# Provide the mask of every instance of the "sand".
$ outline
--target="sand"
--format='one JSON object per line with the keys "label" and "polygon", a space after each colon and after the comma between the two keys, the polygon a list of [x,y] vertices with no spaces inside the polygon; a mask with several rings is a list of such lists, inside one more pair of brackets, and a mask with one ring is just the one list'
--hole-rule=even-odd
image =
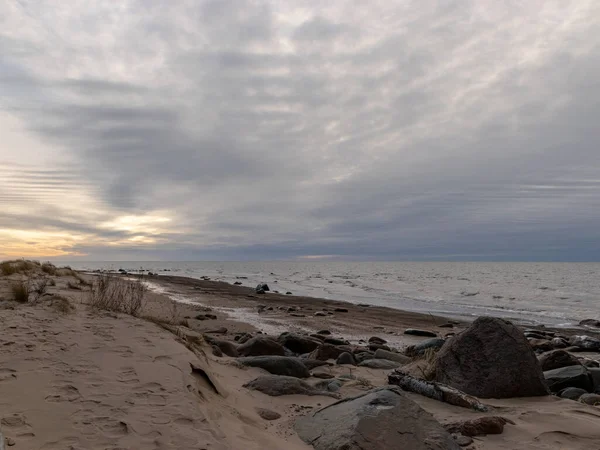
{"label": "sand", "polygon": [[[92,310],[87,304],[87,292],[68,288],[67,282],[78,282],[73,276],[53,277],[57,284],[48,291],[69,298],[75,309],[65,313],[51,306],[49,297],[34,305],[0,300],[0,431],[15,445],[7,448],[56,450],[81,449],[290,449],[309,449],[292,430],[296,418],[336,400],[325,396],[298,396],[271,397],[242,388],[243,384],[261,374],[261,369],[241,369],[231,358],[214,356],[208,347],[199,351],[184,343],[185,334],[227,328],[226,337],[244,331],[291,329],[313,330],[327,328],[337,336],[347,336],[356,341],[376,334],[401,347],[423,339],[403,336],[404,328],[425,328],[443,334],[462,329],[466,324],[455,324],[453,328],[439,328],[447,319],[381,308],[363,307],[324,300],[272,294],[257,297],[250,289],[210,282],[170,277],[151,280],[158,293],[148,295],[142,318]],[[516,423],[507,425],[503,434],[476,438],[473,449],[600,449],[600,409],[567,400],[549,397],[533,399],[486,400],[494,409],[490,414],[506,416]],[[351,373],[359,380],[345,384],[340,392],[345,397],[385,384],[387,370],[334,366],[327,369],[334,374]],[[408,395],[443,423],[483,415],[412,394]],[[0,278],[0,298],[10,298],[9,285],[21,275]],[[188,324],[174,333],[148,319]],[[265,408],[279,413],[281,418],[269,422],[258,415],[257,408]],[[214,320],[194,320],[197,314],[207,312],[208,307],[218,318]],[[214,384],[191,370],[190,362],[204,369]],[[330,316],[313,316],[324,308],[334,313]],[[189,303],[173,304],[166,293]],[[346,308],[349,312],[334,312],[335,308]]]}

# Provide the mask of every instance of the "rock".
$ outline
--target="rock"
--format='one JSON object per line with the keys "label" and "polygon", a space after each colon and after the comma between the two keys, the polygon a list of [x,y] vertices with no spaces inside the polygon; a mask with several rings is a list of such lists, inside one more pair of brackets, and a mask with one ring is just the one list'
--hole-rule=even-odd
{"label": "rock", "polygon": [[579,360],[581,363],[583,365],[589,368],[600,368],[600,363],[597,361],[585,358],[583,358]]}
{"label": "rock", "polygon": [[311,372],[311,376],[315,378],[322,379],[331,379],[336,377],[332,374],[332,373],[317,369],[316,371]]}
{"label": "rock", "polygon": [[347,313],[349,309],[345,308],[337,307],[339,308],[335,308],[334,311],[335,312],[343,313]]}
{"label": "rock", "polygon": [[285,351],[283,346],[274,340],[270,338],[262,336],[258,336],[249,340],[237,348],[239,355],[244,356],[280,355],[279,356],[285,355]]}
{"label": "rock", "polygon": [[590,405],[595,406],[600,406],[600,395],[598,394],[586,393],[579,398],[579,402]]}
{"label": "rock", "polygon": [[570,340],[570,344],[572,345],[588,351],[600,351],[600,339],[595,338],[587,336],[573,336]]}
{"label": "rock", "polygon": [[376,336],[373,336],[368,339],[368,343],[372,344],[376,344],[381,345],[387,344],[387,341],[381,338]]}
{"label": "rock", "polygon": [[228,330],[226,327],[219,327],[219,328],[211,330],[206,331],[205,333],[212,334],[227,334]]}
{"label": "rock", "polygon": [[394,369],[400,367],[401,364],[398,362],[385,359],[367,359],[358,364],[358,366],[363,367],[368,367],[374,369]]}
{"label": "rock", "polygon": [[216,347],[224,354],[231,357],[237,357],[239,356],[236,345],[228,341],[214,338],[214,337],[207,335],[203,335],[204,339],[212,346]]}
{"label": "rock", "polygon": [[563,339],[564,338],[557,337],[555,338],[553,338],[550,342],[555,349],[562,349],[568,347],[568,342]]}
{"label": "rock", "polygon": [[587,394],[587,391],[583,390],[584,389],[570,387],[564,389],[560,391],[559,396],[562,398],[573,400],[575,401],[579,399],[582,395]]}
{"label": "rock", "polygon": [[454,434],[453,437],[458,445],[461,447],[466,447],[472,444],[473,443],[473,439],[471,437],[462,435],[460,434]]}
{"label": "rock", "polygon": [[437,337],[437,334],[431,331],[416,329],[409,329],[405,330],[404,334],[409,335],[419,336],[426,337]]}
{"label": "rock", "polygon": [[264,420],[271,421],[281,418],[281,414],[278,413],[274,411],[268,409],[256,407],[255,409],[260,417],[264,419]]}
{"label": "rock", "polygon": [[215,345],[211,345],[212,353],[214,356],[221,357],[223,356],[223,353],[219,347]]}
{"label": "rock", "polygon": [[331,392],[338,392],[341,388],[343,383],[339,380],[322,380],[315,384],[314,386],[316,389]]}
{"label": "rock", "polygon": [[343,348],[338,347],[331,344],[323,343],[318,347],[310,354],[309,358],[314,359],[325,361],[329,359],[336,359],[339,355],[347,350]]}
{"label": "rock", "polygon": [[346,340],[328,337],[329,338],[325,338],[324,341],[325,343],[337,346],[345,345],[349,345],[349,342]]}
{"label": "rock", "polygon": [[322,342],[324,342],[325,338],[325,336],[313,333],[313,334],[308,335],[311,337],[317,339]]}
{"label": "rock", "polygon": [[596,393],[600,393],[600,368],[590,367],[588,367],[588,370],[592,378],[592,381],[594,386],[594,390]]}
{"label": "rock", "polygon": [[290,316],[295,317],[306,317],[306,315],[304,314],[295,313],[291,313]]}
{"label": "rock", "polygon": [[252,335],[248,333],[242,333],[242,334],[235,336],[234,340],[240,344],[242,344],[246,342],[252,338]]}
{"label": "rock", "polygon": [[258,391],[270,396],[295,395],[322,395],[337,398],[337,395],[324,391],[316,389],[307,383],[295,377],[270,375],[266,375],[257,378],[243,385],[245,387],[249,389]]}
{"label": "rock", "polygon": [[435,380],[456,388],[468,394],[483,398],[506,398],[548,395],[548,391],[541,368],[535,355],[523,333],[510,322],[498,318],[488,317],[480,317],[465,331],[447,341],[437,354],[434,363]]}
{"label": "rock", "polygon": [[438,327],[443,328],[453,328],[454,326],[454,324],[450,323],[443,323],[445,324],[438,325]]}
{"label": "rock", "polygon": [[582,326],[586,326],[591,327],[600,328],[600,320],[592,319],[586,319],[581,321],[580,321],[579,325]]}
{"label": "rock", "polygon": [[257,293],[262,290],[264,294],[264,292],[271,291],[266,283],[260,283],[256,286],[255,290]]}
{"label": "rock", "polygon": [[456,450],[460,448],[452,438],[431,415],[405,396],[400,389],[392,388],[374,389],[360,396],[342,400],[299,419],[295,425],[295,429],[302,440],[313,446],[315,450],[385,450],[400,449],[423,450]]}
{"label": "rock", "polygon": [[[261,289],[259,289],[255,291],[257,295],[258,294],[265,294],[265,291]],[[248,295],[250,296],[248,297],[254,297],[252,296]]]}
{"label": "rock", "polygon": [[488,417],[482,417],[477,419],[455,422],[444,425],[444,428],[451,433],[459,433],[463,435],[471,437],[492,434],[500,434],[503,432],[505,424],[510,424],[515,425],[512,421],[503,417],[495,416],[490,416]]}
{"label": "rock", "polygon": [[575,387],[583,389],[590,393],[593,389],[593,381],[589,369],[581,365],[576,365],[565,367],[543,372],[545,378],[552,393],[558,392],[568,387]]}
{"label": "rock", "polygon": [[[375,359],[375,353],[373,352],[367,351],[365,352],[356,353],[355,352],[354,357],[357,363],[359,363],[365,360],[370,359]],[[387,358],[382,358],[385,359]]]}
{"label": "rock", "polygon": [[314,368],[324,366],[329,366],[332,364],[328,362],[320,360],[312,359],[306,358],[308,359],[300,359],[303,363],[307,368],[307,369],[311,370]]}
{"label": "rock", "polygon": [[318,311],[314,313],[314,316],[318,317],[322,317],[327,316],[327,314],[321,311]]}
{"label": "rock", "polygon": [[328,330],[320,330],[316,332],[318,333],[316,334],[325,335],[331,335],[331,332]]}
{"label": "rock", "polygon": [[563,350],[556,350],[543,354],[539,356],[539,360],[542,371],[547,371],[570,366],[577,365],[581,365],[580,361],[574,356]]}
{"label": "rock", "polygon": [[378,349],[374,355],[376,359],[383,359],[397,362],[401,364],[406,364],[411,363],[412,359],[406,356],[401,354],[388,351],[382,349]]}
{"label": "rock", "polygon": [[391,351],[391,348],[386,345],[371,343],[367,346],[369,350],[374,352],[378,350],[378,349],[382,349],[387,351]]}
{"label": "rock", "polygon": [[550,351],[554,349],[554,347],[549,340],[543,339],[529,339],[529,343],[532,349],[535,351],[535,350],[545,352]]}
{"label": "rock", "polygon": [[237,281],[233,283],[235,284],[233,285],[242,285],[242,282]]}
{"label": "rock", "polygon": [[303,335],[293,333],[285,332],[280,335],[278,339],[279,343],[293,352],[300,354],[309,353],[318,347],[322,342],[319,340]]}
{"label": "rock", "polygon": [[[9,437],[7,437],[6,440],[6,445],[9,447],[15,446],[16,444],[15,440]],[[0,433],[0,438],[2,438],[2,436]],[[0,447],[1,449],[1,444]]]}
{"label": "rock", "polygon": [[288,291],[287,290],[286,295],[292,295],[292,292]]}
{"label": "rock", "polygon": [[413,357],[416,356],[420,356],[424,354],[429,348],[436,350],[440,349],[446,343],[445,339],[439,338],[432,338],[434,339],[429,339],[422,342],[418,344],[407,347],[405,352],[407,356]]}
{"label": "rock", "polygon": [[281,375],[299,378],[308,378],[310,375],[309,371],[305,364],[298,358],[279,356],[253,356],[251,357],[238,358],[237,361],[246,366],[262,368],[272,374],[277,375]]}
{"label": "rock", "polygon": [[356,365],[356,362],[354,357],[351,353],[345,352],[339,355],[336,361],[336,364],[341,365]]}

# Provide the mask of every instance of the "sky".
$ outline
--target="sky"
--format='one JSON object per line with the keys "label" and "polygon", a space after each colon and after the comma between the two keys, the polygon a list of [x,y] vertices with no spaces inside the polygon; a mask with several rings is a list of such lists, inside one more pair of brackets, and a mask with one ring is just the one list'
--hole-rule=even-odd
{"label": "sky", "polygon": [[600,3],[596,0],[377,0],[373,1],[149,0],[5,0],[0,5],[0,257],[76,260],[471,260],[600,261]]}

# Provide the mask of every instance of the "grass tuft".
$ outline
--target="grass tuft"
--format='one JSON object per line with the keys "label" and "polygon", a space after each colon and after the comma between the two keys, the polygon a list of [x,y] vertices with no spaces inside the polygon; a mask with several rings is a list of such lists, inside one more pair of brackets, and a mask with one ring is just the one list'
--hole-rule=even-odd
{"label": "grass tuft", "polygon": [[20,281],[22,282],[13,283],[11,286],[11,290],[13,295],[13,299],[17,302],[22,303],[27,303],[29,299],[30,291],[29,283],[26,281]]}
{"label": "grass tuft", "polygon": [[125,313],[137,317],[143,308],[147,291],[146,285],[140,280],[126,280],[106,274],[104,274],[97,277],[91,288],[89,302],[93,308],[98,309]]}

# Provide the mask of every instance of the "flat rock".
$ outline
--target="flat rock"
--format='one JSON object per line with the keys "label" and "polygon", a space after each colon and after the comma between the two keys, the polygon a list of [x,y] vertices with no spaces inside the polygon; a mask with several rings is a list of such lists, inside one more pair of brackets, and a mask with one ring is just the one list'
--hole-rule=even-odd
{"label": "flat rock", "polygon": [[586,390],[587,392],[591,392],[593,389],[593,381],[589,369],[581,365],[575,365],[573,366],[564,367],[544,372],[544,377],[545,377],[549,387],[552,392],[558,392],[568,387],[574,387]]}
{"label": "flat rock", "polygon": [[452,433],[459,433],[465,436],[471,437],[492,434],[501,434],[503,431],[506,424],[515,424],[511,420],[498,416],[488,416],[475,419],[451,423],[444,425],[445,429]]}
{"label": "flat rock", "polygon": [[436,333],[431,331],[418,329],[409,329],[405,330],[404,334],[409,335],[419,336],[426,337],[437,337]]}
{"label": "flat rock", "polygon": [[556,350],[543,354],[538,357],[541,367],[543,371],[547,371],[570,366],[577,365],[581,365],[581,362],[574,356],[563,350]]}
{"label": "flat rock", "polygon": [[371,344],[377,344],[382,345],[387,344],[387,341],[384,339],[377,336],[373,336],[368,339],[368,343]]}
{"label": "flat rock", "polygon": [[401,364],[408,364],[413,360],[409,357],[398,353],[388,351],[381,349],[379,349],[375,352],[374,357],[376,359],[381,359],[395,361]]}
{"label": "flat rock", "polygon": [[352,354],[348,352],[344,352],[338,356],[337,361],[336,359],[336,364],[341,365],[356,365],[356,362],[354,357],[353,354]]}
{"label": "flat rock", "polygon": [[579,325],[582,326],[586,326],[591,327],[600,328],[600,320],[594,319],[586,319],[581,321],[580,321]]}
{"label": "flat rock", "polygon": [[459,389],[468,394],[483,398],[500,398],[527,397],[548,395],[548,391],[540,365],[535,354],[521,330],[511,323],[502,319],[490,317],[480,317],[474,321],[468,329],[447,341],[437,354],[434,363],[435,380]]}
{"label": "flat rock", "polygon": [[251,356],[237,359],[242,365],[261,368],[272,374],[300,378],[308,378],[310,375],[309,371],[305,364],[299,358],[280,356]]}
{"label": "flat rock", "polygon": [[270,396],[297,395],[321,395],[339,398],[337,395],[317,389],[305,382],[299,379],[294,377],[270,375],[266,375],[257,378],[243,385],[245,388],[258,391]]}
{"label": "flat rock", "polygon": [[349,341],[343,339],[327,337],[324,340],[325,343],[337,346],[345,345],[349,345],[350,344]]}
{"label": "flat rock", "polygon": [[456,450],[460,448],[449,433],[427,412],[405,396],[399,388],[379,388],[359,396],[345,399],[328,406],[298,420],[294,426],[301,439],[318,450],[388,450],[399,449],[422,450]]}
{"label": "flat rock", "polygon": [[600,339],[599,339],[583,335],[585,336],[573,336],[570,340],[570,344],[573,346],[578,347],[587,351],[600,351]]}
{"label": "flat rock", "polygon": [[586,393],[579,397],[579,402],[590,405],[595,406],[600,406],[600,394]]}
{"label": "flat rock", "polygon": [[239,355],[244,356],[280,355],[281,356],[285,355],[284,347],[273,339],[265,336],[257,336],[250,339],[237,348]]}
{"label": "flat rock", "polygon": [[394,369],[400,367],[401,363],[395,361],[384,359],[366,359],[357,365],[361,367],[366,367],[376,369]]}
{"label": "flat rock", "polygon": [[330,344],[324,343],[320,345],[310,354],[309,358],[314,359],[321,360],[325,361],[329,359],[336,359],[342,353],[343,353],[349,350]]}

